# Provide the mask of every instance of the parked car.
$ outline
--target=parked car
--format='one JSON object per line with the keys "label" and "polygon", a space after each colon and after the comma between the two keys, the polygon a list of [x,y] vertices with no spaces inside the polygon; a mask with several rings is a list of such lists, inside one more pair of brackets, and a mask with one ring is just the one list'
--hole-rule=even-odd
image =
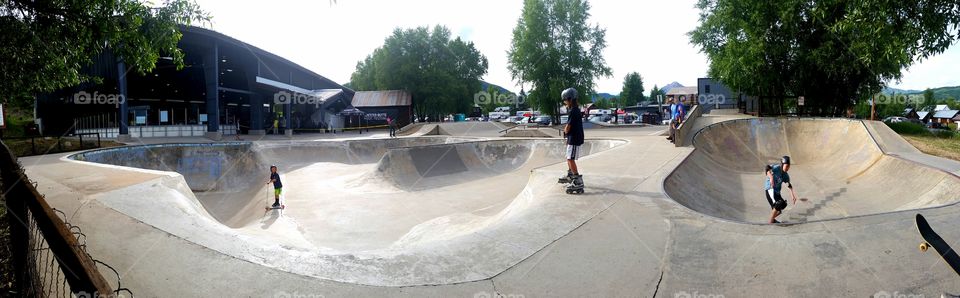
{"label": "parked car", "polygon": [[515,123],[519,125],[529,123],[530,121],[530,117],[517,117],[519,118]]}
{"label": "parked car", "polygon": [[560,117],[560,124],[563,125],[569,122],[569,117],[568,115],[564,115]]}
{"label": "parked car", "polygon": [[940,123],[936,122],[929,122],[926,127],[930,129],[949,129],[949,127]]}
{"label": "parked car", "polygon": [[519,117],[515,116],[510,116],[506,118],[505,118],[500,121],[502,123],[516,123],[519,119]]}
{"label": "parked car", "polygon": [[550,125],[552,121],[552,118],[549,116],[539,116],[535,118],[534,119],[532,122],[542,125]]}
{"label": "parked car", "polygon": [[898,116],[891,116],[883,119],[883,122],[890,123],[895,123],[906,122],[908,121],[907,118]]}

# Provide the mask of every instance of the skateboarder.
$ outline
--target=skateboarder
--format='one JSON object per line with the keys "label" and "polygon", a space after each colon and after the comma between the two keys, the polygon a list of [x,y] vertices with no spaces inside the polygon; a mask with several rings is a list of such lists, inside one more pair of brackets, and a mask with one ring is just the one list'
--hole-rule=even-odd
{"label": "skateboarder", "polygon": [[271,172],[270,179],[267,184],[273,183],[274,189],[274,193],[275,201],[272,206],[275,208],[280,207],[279,199],[282,192],[282,183],[279,175],[277,166],[271,164],[270,170]]}
{"label": "skateboarder", "polygon": [[394,121],[391,117],[388,116],[386,119],[387,124],[389,129],[389,137],[396,137],[396,127]]}
{"label": "skateboarder", "polygon": [[584,136],[581,112],[577,102],[578,95],[576,89],[572,88],[568,88],[562,92],[561,96],[564,104],[568,112],[568,122],[564,128],[564,134],[566,137],[566,156],[568,167],[568,171],[567,176],[560,179],[560,183],[573,183],[567,187],[567,193],[578,192],[582,192],[583,186],[583,181],[577,167],[576,161],[580,153],[580,147],[584,142]]}
{"label": "skateboarder", "polygon": [[790,166],[790,156],[783,156],[780,164],[765,166],[765,178],[764,184],[765,196],[772,209],[769,223],[780,223],[776,219],[787,206],[787,202],[782,198],[781,194],[782,184],[786,183],[791,192],[793,205],[796,204],[797,198],[790,180],[788,173]]}

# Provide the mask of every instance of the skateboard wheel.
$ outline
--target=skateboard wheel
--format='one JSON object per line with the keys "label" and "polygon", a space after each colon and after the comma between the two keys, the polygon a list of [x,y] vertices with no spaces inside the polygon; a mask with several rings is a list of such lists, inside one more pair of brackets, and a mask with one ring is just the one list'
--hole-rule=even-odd
{"label": "skateboard wheel", "polygon": [[926,252],[929,248],[929,244],[930,243],[924,242],[920,244],[919,248],[921,251],[922,252]]}

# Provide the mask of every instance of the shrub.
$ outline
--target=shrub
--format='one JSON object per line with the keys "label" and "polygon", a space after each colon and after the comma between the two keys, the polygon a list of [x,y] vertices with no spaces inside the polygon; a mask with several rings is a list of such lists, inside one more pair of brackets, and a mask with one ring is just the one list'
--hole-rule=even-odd
{"label": "shrub", "polygon": [[922,135],[930,133],[923,125],[910,122],[900,122],[896,123],[886,123],[886,125],[899,134],[912,135]]}
{"label": "shrub", "polygon": [[936,137],[945,139],[957,137],[957,135],[954,131],[946,130],[937,130],[932,134]]}

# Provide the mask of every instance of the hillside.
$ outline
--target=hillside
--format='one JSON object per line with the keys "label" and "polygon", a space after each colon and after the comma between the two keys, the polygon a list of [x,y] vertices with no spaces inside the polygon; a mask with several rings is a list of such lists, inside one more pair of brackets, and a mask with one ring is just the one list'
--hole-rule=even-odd
{"label": "hillside", "polygon": [[501,86],[494,84],[481,80],[480,81],[480,89],[486,91],[488,88],[488,86],[492,86],[496,89],[501,93],[511,94],[515,94],[515,92],[513,92]]}
{"label": "hillside", "polygon": [[[938,100],[955,99],[960,99],[960,86],[953,86],[951,87],[942,87],[931,89],[934,93],[934,98]],[[920,91],[921,94],[924,91]]]}
{"label": "hillside", "polygon": [[[949,86],[945,87],[940,87],[931,89],[934,93],[934,98],[937,100],[960,99],[960,86]],[[897,94],[922,94],[925,90],[905,90],[894,88],[885,87],[882,92],[886,94],[896,93]]]}

